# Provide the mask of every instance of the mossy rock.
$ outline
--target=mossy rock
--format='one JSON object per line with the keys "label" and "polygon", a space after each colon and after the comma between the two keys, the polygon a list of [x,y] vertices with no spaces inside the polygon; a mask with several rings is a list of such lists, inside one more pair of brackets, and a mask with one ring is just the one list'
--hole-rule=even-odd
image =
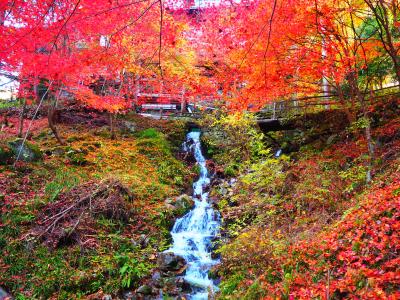
{"label": "mossy rock", "polygon": [[189,211],[194,205],[194,198],[186,194],[184,194],[177,197],[171,198],[166,199],[165,202],[166,206],[171,208],[173,211],[174,215],[183,215]]}
{"label": "mossy rock", "polygon": [[16,158],[19,154],[19,160],[27,162],[33,162],[38,161],[43,159],[43,154],[39,147],[26,141],[24,142],[23,143],[23,139],[16,139],[16,140],[8,142],[8,144]]}
{"label": "mossy rock", "polygon": [[13,152],[11,148],[9,146],[5,145],[0,145],[0,165],[5,165],[11,162],[13,157]]}
{"label": "mossy rock", "polygon": [[66,156],[67,156],[71,164],[79,166],[83,166],[88,164],[88,162],[86,158],[86,154],[88,153],[86,149],[75,149],[71,148],[66,152]]}

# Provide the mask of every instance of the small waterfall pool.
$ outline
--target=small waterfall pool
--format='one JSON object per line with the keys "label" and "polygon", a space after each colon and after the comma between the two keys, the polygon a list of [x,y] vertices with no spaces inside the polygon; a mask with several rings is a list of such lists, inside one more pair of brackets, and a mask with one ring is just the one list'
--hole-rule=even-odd
{"label": "small waterfall pool", "polygon": [[202,152],[200,138],[201,133],[198,129],[197,131],[190,131],[183,146],[185,151],[193,153],[196,161],[200,169],[200,174],[199,178],[193,185],[193,197],[195,201],[195,207],[181,218],[177,219],[171,232],[173,240],[173,246],[168,251],[184,257],[188,265],[186,271],[184,278],[191,286],[193,291],[188,297],[193,300],[207,299],[217,288],[212,280],[208,276],[208,272],[212,266],[217,264],[219,261],[211,258],[212,246],[212,242],[219,232],[220,224],[220,216],[218,212],[214,210],[208,200],[208,194],[207,190],[210,184],[210,176],[206,164],[206,160]]}

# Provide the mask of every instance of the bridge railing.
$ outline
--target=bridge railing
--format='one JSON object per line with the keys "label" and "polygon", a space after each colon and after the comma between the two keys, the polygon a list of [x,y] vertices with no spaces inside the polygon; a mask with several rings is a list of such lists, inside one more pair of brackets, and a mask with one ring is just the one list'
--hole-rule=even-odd
{"label": "bridge railing", "polygon": [[[296,116],[328,109],[342,109],[346,105],[360,105],[358,102],[351,103],[350,97],[345,98],[345,103],[339,101],[338,95],[332,94],[330,95],[320,95],[275,101],[265,106],[264,108],[257,112],[257,118],[259,119],[274,120]],[[194,109],[192,110],[180,109],[176,113],[171,112],[169,115],[172,117],[188,117],[197,118],[201,113],[199,111],[219,109],[214,107],[212,101],[208,99],[207,101],[199,101],[192,105]],[[381,99],[390,95],[400,95],[399,85],[395,85],[387,87],[363,92],[366,102],[371,103],[383,100]]]}
{"label": "bridge railing", "polygon": [[[323,95],[317,96],[304,97],[295,99],[275,101],[270,104],[266,105],[263,109],[259,111],[258,116],[259,118],[270,119],[275,120],[273,119],[285,118],[285,117],[329,109],[338,109],[343,108],[343,104],[339,100],[337,95],[333,94],[327,96]],[[383,97],[394,95],[400,95],[399,85],[390,86],[361,93],[365,95],[365,100],[370,103],[381,101]]]}

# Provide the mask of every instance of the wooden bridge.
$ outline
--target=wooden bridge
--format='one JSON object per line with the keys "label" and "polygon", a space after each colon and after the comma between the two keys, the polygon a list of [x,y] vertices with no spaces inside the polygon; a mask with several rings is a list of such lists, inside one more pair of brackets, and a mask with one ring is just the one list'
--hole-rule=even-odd
{"label": "wooden bridge", "polygon": [[[265,127],[275,131],[289,125],[283,125],[283,120],[292,118],[298,116],[318,112],[325,110],[342,109],[343,107],[339,100],[337,95],[333,94],[327,96],[321,95],[291,99],[280,101],[275,101],[267,105],[256,113],[257,118],[257,122],[261,127]],[[212,101],[200,101],[196,103],[189,103],[182,95],[180,103],[164,103],[155,105],[153,104],[147,104],[151,108],[161,111],[161,118],[174,118],[189,117],[195,119],[201,117],[201,111],[219,109],[212,105]],[[370,97],[371,91],[365,92],[366,99],[369,103],[379,101],[380,98],[391,95],[400,95],[399,85],[373,90],[372,92],[373,98]],[[168,114],[162,115],[163,111],[168,111]],[[146,104],[143,105],[146,109]]]}

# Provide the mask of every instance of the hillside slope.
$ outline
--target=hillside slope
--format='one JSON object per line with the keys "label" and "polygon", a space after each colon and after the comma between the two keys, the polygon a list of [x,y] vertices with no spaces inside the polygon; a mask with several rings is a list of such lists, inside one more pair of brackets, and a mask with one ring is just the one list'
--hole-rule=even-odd
{"label": "hillside slope", "polygon": [[[224,222],[223,245],[219,249],[222,261],[214,274],[222,277],[219,299],[396,299],[400,298],[399,237],[400,215],[400,134],[399,99],[391,99],[387,104],[373,108],[371,114],[375,151],[372,183],[365,182],[369,159],[363,128],[356,124],[337,126],[336,112],[323,112],[308,116],[298,121],[296,130],[262,134],[255,132],[248,119],[223,119],[216,122],[207,122],[208,130],[204,139],[224,176],[216,181],[212,196],[220,209]],[[270,150],[260,147],[260,141],[276,149],[280,145],[286,153],[277,158]],[[237,153],[230,148],[230,143],[247,143],[247,148],[243,146]]]}

